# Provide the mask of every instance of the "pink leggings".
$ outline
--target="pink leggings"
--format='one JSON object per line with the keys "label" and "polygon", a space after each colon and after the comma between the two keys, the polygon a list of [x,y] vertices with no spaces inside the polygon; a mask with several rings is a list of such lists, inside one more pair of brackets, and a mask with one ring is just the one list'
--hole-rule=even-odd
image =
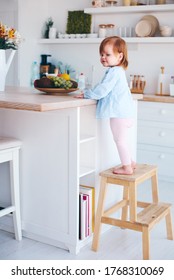
{"label": "pink leggings", "polygon": [[111,118],[110,121],[110,125],[114,140],[116,144],[118,151],[119,155],[122,165],[131,165],[132,159],[130,148],[130,146],[128,142],[128,129],[133,126],[133,119],[123,119]]}

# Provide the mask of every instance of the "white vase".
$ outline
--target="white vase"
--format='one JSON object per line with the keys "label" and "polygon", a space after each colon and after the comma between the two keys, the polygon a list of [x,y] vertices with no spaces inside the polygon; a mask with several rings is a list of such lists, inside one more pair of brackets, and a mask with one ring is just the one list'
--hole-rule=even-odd
{"label": "white vase", "polygon": [[10,66],[16,51],[17,50],[11,50],[10,56],[9,57],[7,61],[6,60],[6,50],[2,49],[0,49],[0,91],[4,91],[5,90],[5,86],[6,76],[8,72]]}
{"label": "white vase", "polygon": [[51,27],[49,30],[49,39],[55,39],[56,37],[56,35],[57,31],[55,27]]}

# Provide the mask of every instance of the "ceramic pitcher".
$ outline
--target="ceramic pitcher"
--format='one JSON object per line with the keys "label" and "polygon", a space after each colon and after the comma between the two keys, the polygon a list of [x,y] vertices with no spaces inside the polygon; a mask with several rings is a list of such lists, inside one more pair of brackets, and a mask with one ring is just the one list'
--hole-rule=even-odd
{"label": "ceramic pitcher", "polygon": [[5,86],[6,76],[8,72],[10,66],[16,51],[17,50],[11,50],[10,56],[9,57],[7,61],[6,60],[6,50],[2,49],[0,49],[0,91],[4,91],[5,90]]}

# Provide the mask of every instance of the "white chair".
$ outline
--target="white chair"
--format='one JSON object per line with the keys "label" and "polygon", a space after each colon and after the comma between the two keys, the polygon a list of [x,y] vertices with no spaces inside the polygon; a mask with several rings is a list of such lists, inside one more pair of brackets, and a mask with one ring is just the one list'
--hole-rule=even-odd
{"label": "white chair", "polygon": [[19,149],[21,148],[22,142],[16,139],[12,138],[4,137],[0,137],[0,163],[9,162],[10,164],[10,172],[11,194],[11,205],[7,207],[3,208],[1,207],[0,213],[0,217],[13,213],[13,217],[14,231],[16,240],[21,240],[22,238],[21,224],[20,211],[20,204],[19,183]]}

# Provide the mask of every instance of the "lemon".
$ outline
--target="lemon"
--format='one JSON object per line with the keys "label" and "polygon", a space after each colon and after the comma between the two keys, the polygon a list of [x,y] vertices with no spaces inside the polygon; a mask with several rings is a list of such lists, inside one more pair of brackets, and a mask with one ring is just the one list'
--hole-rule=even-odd
{"label": "lemon", "polygon": [[70,80],[70,75],[66,73],[64,73],[59,76],[63,78],[66,80]]}

